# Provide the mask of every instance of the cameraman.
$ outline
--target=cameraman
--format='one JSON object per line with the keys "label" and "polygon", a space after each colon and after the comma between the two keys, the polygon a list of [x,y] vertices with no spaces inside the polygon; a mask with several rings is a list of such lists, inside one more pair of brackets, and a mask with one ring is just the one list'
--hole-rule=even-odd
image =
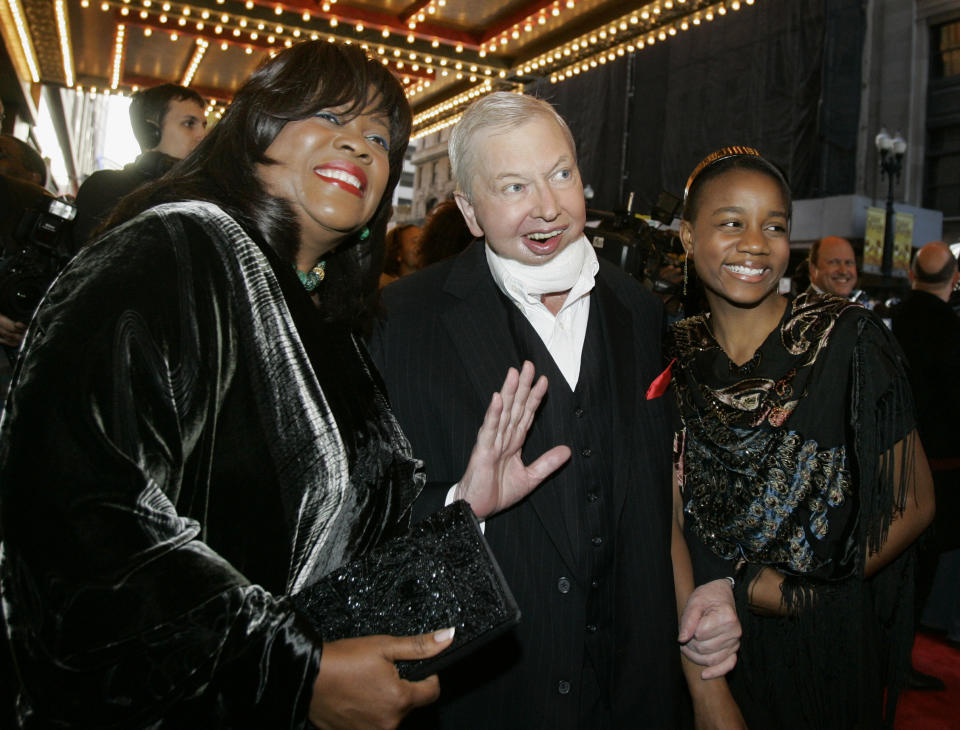
{"label": "cameraman", "polygon": [[129,109],[131,126],[143,153],[121,170],[101,170],[90,175],[79,188],[76,201],[77,213],[73,233],[75,249],[89,241],[91,235],[108,216],[119,200],[139,187],[162,176],[178,161],[188,155],[204,137],[206,125],[203,98],[195,91],[186,87],[172,84],[164,84],[137,93],[133,96]]}
{"label": "cameraman", "polygon": [[[18,243],[15,239],[16,229],[25,211],[39,207],[53,197],[42,187],[46,182],[46,166],[41,156],[30,146],[18,138],[4,134],[0,136],[0,198],[3,214],[0,218],[0,242],[2,246],[0,257],[13,254]],[[26,323],[12,319],[0,310],[0,344],[12,348],[18,347],[26,329]],[[5,384],[0,384],[0,396],[5,390]]]}

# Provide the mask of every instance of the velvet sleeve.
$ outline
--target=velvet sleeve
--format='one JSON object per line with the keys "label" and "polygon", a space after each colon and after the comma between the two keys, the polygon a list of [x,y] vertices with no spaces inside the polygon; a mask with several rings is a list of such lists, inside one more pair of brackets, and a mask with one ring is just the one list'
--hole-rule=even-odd
{"label": "velvet sleeve", "polygon": [[232,388],[240,352],[231,325],[232,301],[209,242],[177,240],[157,219],[126,226],[80,255],[55,283],[29,329],[0,433],[0,532],[4,543],[0,571],[6,624],[22,689],[28,727],[303,727],[322,647],[286,601],[255,585],[207,543],[203,521],[186,515],[206,498],[219,419]]}

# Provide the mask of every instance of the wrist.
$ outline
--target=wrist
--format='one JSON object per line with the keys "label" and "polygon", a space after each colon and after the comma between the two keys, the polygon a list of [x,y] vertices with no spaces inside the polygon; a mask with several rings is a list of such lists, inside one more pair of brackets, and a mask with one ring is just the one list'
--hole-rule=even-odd
{"label": "wrist", "polygon": [[461,482],[458,482],[450,487],[447,492],[444,502],[444,506],[448,506],[456,501],[463,499],[463,495],[461,489]]}

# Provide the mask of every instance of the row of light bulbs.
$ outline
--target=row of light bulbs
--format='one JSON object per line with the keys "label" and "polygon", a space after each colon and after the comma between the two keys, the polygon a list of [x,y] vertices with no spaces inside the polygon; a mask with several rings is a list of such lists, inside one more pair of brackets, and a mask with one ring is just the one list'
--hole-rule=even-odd
{"label": "row of light bulbs", "polygon": [[75,79],[72,58],[72,47],[69,30],[69,24],[67,18],[67,10],[65,4],[65,0],[55,0],[54,5],[54,11],[59,42],[62,50],[62,61],[65,80],[67,86],[73,86]]}
{"label": "row of light bulbs", "polygon": [[463,111],[452,116],[443,119],[430,125],[415,130],[411,135],[411,141],[419,139],[433,133],[454,125],[459,122],[463,115]]}
{"label": "row of light bulbs", "polygon": [[[723,0],[695,11],[668,25],[662,26],[638,38],[632,34],[630,40],[609,47],[600,52],[577,60],[554,71],[549,78],[552,83],[558,83],[586,72],[653,44],[664,41],[680,32],[725,15],[729,10],[736,11],[742,7],[755,5],[756,0]],[[605,28],[593,31],[537,57],[520,66],[518,70],[525,74],[544,70],[573,55],[598,44],[609,43],[620,33],[628,31],[643,22],[654,22],[667,10],[682,9],[688,0],[662,0],[619,18]],[[459,119],[459,114],[424,127],[417,125],[419,119],[428,120],[440,115],[451,108],[448,101],[428,109],[416,117],[414,124],[415,138],[437,131]]]}
{"label": "row of light bulbs", "polygon": [[25,14],[20,2],[20,0],[8,0],[8,7],[15,26],[22,53],[33,83],[38,83],[40,79],[39,67],[25,19]]}
{"label": "row of light bulbs", "polygon": [[187,69],[181,81],[181,86],[189,86],[192,81],[201,62],[209,46],[209,42],[205,39],[198,37],[195,48]]}
{"label": "row of light bulbs", "polygon": [[[108,11],[115,6],[124,17],[136,15],[145,20],[153,13],[162,24],[172,20],[169,14],[179,14],[175,21],[182,28],[192,21],[198,30],[203,30],[208,21],[221,27],[236,24],[233,35],[238,36],[243,32],[249,32],[256,41],[261,31],[270,32],[267,21],[250,19],[238,14],[232,16],[228,13],[212,13],[206,9],[198,9],[186,4],[181,5],[165,1],[148,0],[99,0],[99,6],[102,11]],[[368,29],[362,21],[343,21],[335,15],[327,18],[330,28],[337,28],[343,25],[351,28],[359,34]],[[295,21],[286,28],[278,23],[272,31],[281,36],[288,31],[296,39],[312,32],[296,27]],[[464,45],[460,42],[443,43],[438,37],[429,38],[430,46],[437,49],[442,44],[451,46],[456,53],[463,53]],[[404,33],[398,33],[396,28],[382,25],[379,34],[385,39],[395,36],[400,37]],[[274,8],[274,14],[281,17],[285,13],[296,16],[292,11],[286,11],[279,5]],[[321,3],[321,8],[325,13],[330,12],[336,0]],[[310,11],[303,11],[298,17],[304,22],[309,22],[313,19]],[[405,39],[408,44],[413,44],[418,38],[413,32],[407,32]],[[432,0],[431,6],[444,7],[446,0]],[[80,0],[81,8],[89,8],[92,0]],[[252,0],[246,0],[245,6],[248,10],[254,7]],[[245,30],[255,26],[256,30]],[[217,0],[221,5],[224,0]]]}
{"label": "row of light bulbs", "polygon": [[[92,86],[86,87],[81,84],[76,84],[73,88],[74,92],[79,95],[85,94],[89,97],[105,96],[106,97],[112,96],[125,97],[137,93],[141,88],[137,85],[132,85],[128,91],[123,89],[100,88],[96,86]],[[221,100],[215,99],[210,99],[205,109],[205,115],[221,118],[226,109],[227,103]]]}
{"label": "row of light bulbs", "polygon": [[505,49],[512,40],[519,40],[522,36],[532,34],[540,26],[545,25],[550,17],[559,17],[565,8],[571,10],[576,7],[576,0],[558,0],[550,6],[545,7],[511,26],[503,30],[480,46],[479,55],[483,57],[490,53]]}
{"label": "row of light bulbs", "polygon": [[[678,30],[684,30],[723,15],[729,10],[739,10],[742,5],[753,5],[756,0],[723,0],[670,25],[662,27],[646,36],[613,46],[589,57],[580,59],[551,73],[550,82],[557,83],[677,34]],[[626,31],[643,21],[655,21],[661,12],[685,5],[688,0],[659,0],[613,22],[610,26],[567,43],[525,63],[519,70],[526,74],[554,65],[575,53],[615,37],[618,31]],[[450,64],[444,57],[437,64],[431,56],[419,56],[412,52],[407,54],[411,72],[419,72],[421,62],[426,71],[442,77],[454,73],[458,79],[469,78],[472,83],[494,75],[495,69],[472,64],[467,72],[463,63]],[[489,79],[462,95],[470,98],[449,100],[435,106],[418,115],[414,122],[419,137],[453,123],[447,119],[422,127],[425,122],[493,89]],[[521,32],[533,32],[533,22],[542,25],[545,21],[545,8],[512,28],[493,40],[481,47],[480,55],[502,47]],[[399,74],[403,74],[408,96],[413,97],[430,88],[430,78],[412,80],[402,59],[393,62]],[[119,85],[125,27],[119,23],[115,45],[111,84],[114,90]],[[196,28],[201,31],[212,13],[182,4],[177,24],[183,28],[191,17],[199,17]],[[204,39],[198,39],[196,48],[183,80],[184,85],[190,84],[210,43]],[[281,34],[288,32],[296,39],[304,34],[300,28],[286,29],[280,24],[268,30],[266,22],[258,21],[255,31],[248,31],[252,36],[251,40],[259,40],[258,31],[268,31],[268,43],[276,42],[272,31]],[[390,65],[390,52],[397,60],[404,54],[400,49],[381,46],[376,51],[385,65]],[[446,1],[433,0],[411,20],[416,21],[436,12],[436,7],[443,7]],[[238,38],[250,22],[238,15],[235,19],[240,28],[230,28],[232,37]],[[575,0],[561,0],[548,8],[555,17],[561,12],[561,1],[566,8],[575,7]],[[215,19],[214,33],[223,33],[222,25],[231,22],[230,16],[224,13]],[[162,23],[170,19],[165,14],[174,10],[174,5],[168,2],[156,3],[164,14],[159,18]],[[155,6],[154,0],[139,0],[141,18]],[[68,75],[67,68],[71,54],[64,52],[65,73],[70,86],[72,70]],[[120,9],[129,13],[132,0],[121,0]],[[69,41],[69,36],[61,33],[61,45]],[[276,6],[274,11],[279,17],[284,11],[281,6]],[[65,13],[61,10],[58,16],[66,27]],[[108,10],[111,3],[103,1],[100,9]],[[321,5],[325,12],[336,0]],[[230,44],[224,40],[219,46],[225,51]],[[90,0],[81,0],[81,6],[89,8]],[[305,11],[300,17],[306,22],[311,18]],[[364,29],[361,22],[354,26],[359,33]],[[319,33],[309,32],[309,38],[318,39]],[[254,51],[249,45],[243,48],[248,55]],[[254,2],[246,0],[245,7],[252,9]],[[503,78],[507,73],[499,69],[496,76]],[[331,26],[337,27],[337,18],[330,18]],[[293,41],[287,37],[283,45],[290,46]],[[172,31],[171,40],[177,40],[179,35]],[[19,5],[19,0],[10,0],[11,6]],[[148,26],[143,33],[149,35],[153,32]],[[388,38],[389,30],[384,27],[383,35]],[[327,39],[334,43],[338,38],[331,36]],[[367,44],[360,44],[373,55]],[[65,0],[55,0],[58,6]],[[407,37],[408,42],[413,42],[412,36]],[[455,49],[462,52],[462,44]],[[340,39],[349,44],[351,39]],[[434,47],[440,44],[434,39]],[[217,0],[219,5],[226,0]]]}
{"label": "row of light bulbs", "polygon": [[[128,16],[134,11],[143,20],[153,16],[163,25],[170,23],[172,30],[167,31],[171,40],[179,40],[181,34],[175,29],[168,14],[180,13],[175,25],[185,28],[191,23],[198,31],[206,30],[208,21],[214,24],[211,32],[226,39],[220,43],[221,50],[226,50],[232,44],[254,43],[259,47],[279,43],[288,48],[304,36],[316,41],[322,36],[317,31],[288,26],[268,24],[263,21],[251,21],[239,16],[232,17],[225,13],[218,16],[207,10],[196,11],[187,5],[177,6],[169,2],[157,3],[152,0],[139,0],[140,10],[130,8],[131,0],[102,0],[100,9],[106,11],[113,7],[119,7],[121,15]],[[425,73],[441,78],[452,74],[459,79],[506,75],[505,71],[482,64],[449,60],[444,57],[437,59],[428,54],[417,54],[406,49],[381,45],[376,49],[379,56],[391,51],[395,57],[406,55],[412,63],[415,77],[421,66]],[[399,73],[407,75],[405,80],[408,85],[413,83],[403,61],[395,64]],[[419,93],[428,88],[429,78],[411,87],[413,93]],[[355,41],[350,38],[329,36],[349,44]],[[154,29],[148,26],[142,30],[146,36],[153,35]],[[248,45],[243,50],[249,55],[255,49]],[[354,27],[359,33],[364,30],[361,22]],[[330,18],[331,27],[337,27],[336,18]],[[90,7],[90,0],[82,0],[81,4]],[[462,52],[463,46],[458,44],[455,50]],[[368,44],[361,43],[362,48],[369,50]],[[431,46],[440,46],[435,39]],[[304,12],[304,17],[309,19],[309,14]],[[389,36],[385,29],[384,35]]]}
{"label": "row of light bulbs", "polygon": [[[407,74],[402,80],[407,86],[414,83],[409,76],[410,72],[417,74],[420,70],[420,64],[416,62],[417,54],[410,52],[405,63],[399,49],[394,49],[390,55],[385,47],[380,46],[376,51],[385,67],[393,65],[399,74]],[[115,38],[112,70],[111,89],[116,90],[119,86],[120,77],[127,30],[125,24],[118,24]],[[458,80],[469,77],[470,82],[477,82],[479,69],[476,65],[465,66],[460,62],[456,62],[448,69],[446,59],[440,59],[438,75],[445,77],[452,73]],[[197,70],[210,45],[209,41],[203,38],[197,38],[195,49],[181,82],[182,86],[190,86]],[[430,87],[430,79],[423,79],[407,92],[413,94]],[[226,50],[229,44],[225,41],[220,44],[221,50]],[[433,58],[428,56],[422,59],[428,63],[433,63]],[[145,27],[144,32],[148,35],[152,34],[152,29]],[[338,40],[331,35],[327,40],[332,43]],[[485,68],[485,75],[491,76],[492,72]],[[374,54],[367,46],[362,47],[372,55]],[[484,85],[489,91],[490,83],[489,79]],[[248,45],[244,50],[249,54],[251,50]],[[170,38],[177,40],[176,34],[172,33]]]}
{"label": "row of light bulbs", "polygon": [[[757,0],[722,0],[690,16],[651,32],[644,37],[636,38],[608,48],[591,56],[579,59],[551,73],[550,78],[551,83],[558,83],[577,75],[587,72],[627,54],[631,54],[674,36],[681,32],[726,15],[728,10],[737,11],[745,5],[753,6]],[[592,35],[586,39],[589,44],[594,44],[596,36]],[[555,53],[552,58],[559,60],[568,54],[559,55]],[[581,38],[580,48],[588,47]]]}
{"label": "row of light bulbs", "polygon": [[[530,15],[525,19],[502,31],[495,37],[480,45],[480,55],[484,56],[489,52],[505,49],[511,41],[520,39],[523,35],[533,33],[537,27],[547,24],[549,16],[558,17],[564,9],[575,9],[577,0],[558,0],[552,5],[545,7]],[[663,12],[683,8],[689,0],[657,0],[646,5],[641,9],[633,11],[627,16],[614,23],[614,29],[619,24],[624,31],[623,22],[627,17],[631,18],[630,23],[635,24],[641,19],[656,22]]]}
{"label": "row of light bulbs", "polygon": [[[429,124],[416,128],[417,120],[427,121],[435,115],[432,109],[414,117],[415,129],[411,136],[411,140],[416,140],[454,125],[464,116],[464,110]],[[469,102],[476,98],[492,91],[490,84],[484,84],[486,88],[476,87],[456,98],[461,100],[457,104],[453,98],[442,105],[437,105],[449,109]],[[511,89],[512,93],[523,94],[522,87],[517,86]]]}
{"label": "row of light bulbs", "polygon": [[413,125],[416,127],[428,122],[435,117],[469,102],[492,91],[492,82],[488,80],[423,112],[413,117]]}
{"label": "row of light bulbs", "polygon": [[424,22],[429,15],[435,15],[438,9],[446,6],[446,0],[429,0],[428,3],[408,20],[407,25],[410,30],[416,29],[418,23]]}
{"label": "row of light bulbs", "polygon": [[[638,26],[645,26],[651,30],[645,41],[642,37],[633,43],[640,48],[658,40],[665,40],[668,35],[676,35],[677,30],[686,30],[692,25],[699,25],[703,19],[711,20],[718,14],[725,14],[727,4],[734,10],[741,8],[741,0],[730,0],[691,13],[672,23],[664,25],[661,20],[664,11],[681,10],[687,5],[687,0],[664,0],[663,3],[652,3],[612,21],[607,27],[592,31],[525,62],[520,69],[526,75],[555,65],[570,57],[578,58],[579,54],[592,46],[610,44],[620,33],[629,32],[632,39],[636,37]],[[756,0],[742,0],[747,5],[753,5]],[[624,42],[621,46],[626,48],[630,43]]]}

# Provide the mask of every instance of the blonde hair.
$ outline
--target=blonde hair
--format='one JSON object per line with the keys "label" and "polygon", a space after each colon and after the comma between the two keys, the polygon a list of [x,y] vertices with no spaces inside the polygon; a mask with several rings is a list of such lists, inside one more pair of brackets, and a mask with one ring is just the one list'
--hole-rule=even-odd
{"label": "blonde hair", "polygon": [[453,129],[449,142],[449,155],[451,167],[458,191],[472,202],[472,184],[476,155],[475,137],[482,131],[493,129],[506,132],[521,126],[537,116],[554,121],[558,124],[571,149],[576,163],[576,146],[568,125],[548,102],[531,96],[509,92],[493,92],[473,102]]}

